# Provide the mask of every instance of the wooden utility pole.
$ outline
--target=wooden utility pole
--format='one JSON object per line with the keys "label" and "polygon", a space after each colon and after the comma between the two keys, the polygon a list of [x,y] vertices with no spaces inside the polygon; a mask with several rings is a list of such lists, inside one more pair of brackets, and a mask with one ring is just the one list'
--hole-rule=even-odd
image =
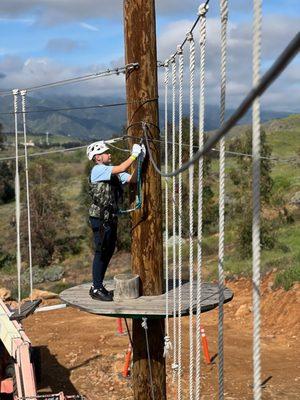
{"label": "wooden utility pole", "polygon": [[[128,126],[141,121],[150,122],[158,127],[158,105],[156,36],[155,7],[154,0],[124,0],[125,54],[126,64],[135,62],[139,63],[139,68],[128,73],[126,77],[127,103],[129,102],[127,109]],[[142,209],[134,213],[132,220],[133,224],[132,237],[132,271],[140,276],[141,282],[141,294],[148,296],[161,294],[163,290],[163,265],[161,179],[147,158],[143,164],[143,202]],[[164,319],[147,319],[150,356],[153,387],[151,386],[150,372],[148,364],[145,330],[141,325],[142,319],[133,319],[133,387],[135,400],[147,400],[152,399],[152,390],[156,400],[166,399],[166,385],[165,362],[163,356],[164,334]],[[158,165],[160,165],[160,151],[158,142],[151,143],[152,154]],[[140,137],[144,136],[140,125],[129,130],[130,135]],[[159,133],[157,129],[151,128],[151,138],[159,139]],[[138,102],[131,103],[139,99],[152,100],[144,103]]]}

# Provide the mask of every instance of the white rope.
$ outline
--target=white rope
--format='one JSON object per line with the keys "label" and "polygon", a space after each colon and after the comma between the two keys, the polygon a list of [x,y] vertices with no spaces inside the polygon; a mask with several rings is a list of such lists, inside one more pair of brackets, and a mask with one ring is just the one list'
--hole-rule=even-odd
{"label": "white rope", "polygon": [[[175,381],[175,377],[178,370],[177,357],[177,342],[176,319],[176,299],[177,294],[176,287],[176,271],[177,267],[176,262],[177,261],[176,256],[176,178],[175,175],[172,179],[172,221],[173,225],[172,227],[173,241],[172,245],[173,253],[173,362],[172,366],[173,372],[173,381]],[[172,126],[172,170],[176,170],[176,149],[175,145],[176,133],[176,60],[177,59],[173,58],[172,63]]]}
{"label": "white rope", "polygon": [[[165,268],[166,290],[166,315],[165,326],[166,332],[164,340],[164,351],[163,356],[166,357],[171,349],[172,349],[172,345],[169,334],[169,249],[168,245],[169,235],[169,221],[168,212],[169,214],[168,203],[169,199],[168,192],[168,181],[166,178],[165,189]],[[165,94],[165,147],[165,171],[168,172],[168,95],[169,73],[169,67],[166,63],[165,70],[165,78],[164,82]]]}
{"label": "white rope", "polygon": [[22,103],[23,130],[24,136],[24,143],[25,169],[26,191],[27,213],[27,217],[28,239],[29,273],[30,281],[30,296],[32,302],[33,284],[32,259],[32,254],[31,231],[31,227],[30,204],[29,180],[28,165],[27,142],[27,137],[26,114],[26,90],[20,91]]}
{"label": "white rope", "polygon": [[155,400],[154,388],[153,381],[152,371],[151,362],[149,345],[148,334],[147,318],[143,317],[142,320],[143,321],[142,324],[141,324],[145,331],[146,345],[148,361],[149,375],[151,388],[152,400]]}
{"label": "white rope", "polygon": [[[259,97],[254,100],[252,113],[253,123],[252,152],[253,152],[253,207],[252,234],[253,268],[253,396],[254,400],[261,400],[261,362],[260,339],[260,262],[260,101]],[[257,86],[260,80],[261,39],[262,0],[254,0],[253,44],[253,87]]]}
{"label": "white rope", "polygon": [[[223,312],[224,294],[224,258],[225,214],[225,138],[223,137],[220,141],[220,162],[219,173],[220,177],[219,188],[219,244],[218,267],[219,284],[218,331],[218,355],[219,359],[218,368],[218,376],[219,400],[224,400],[224,365],[223,342],[223,322],[224,316]],[[226,41],[228,14],[228,7],[227,0],[220,0],[221,22],[221,87],[220,110],[220,125],[223,126],[225,119],[225,106],[226,84],[226,63],[227,59],[226,48],[227,44]]]}
{"label": "white rope", "polygon": [[[196,320],[196,394],[195,399],[200,400],[201,384],[201,317],[202,273],[202,237],[203,215],[203,178],[204,162],[203,158],[199,158],[198,201],[198,211],[197,234],[198,239],[197,242],[197,297]],[[206,13],[209,7],[205,3],[199,6],[200,24],[200,85],[199,108],[199,148],[202,149],[204,144],[204,121],[205,93],[204,89],[205,79],[205,55],[206,33]]]}
{"label": "white rope", "polygon": [[16,225],[17,247],[16,252],[17,266],[18,288],[18,299],[19,307],[20,309],[21,295],[21,257],[20,234],[20,189],[19,166],[18,141],[18,100],[19,90],[15,89],[11,92],[13,93],[14,109],[15,134],[15,187],[16,209]]}
{"label": "white rope", "polygon": [[[182,328],[182,321],[181,317],[182,301],[182,248],[183,244],[182,237],[182,174],[179,174],[178,181],[178,235],[179,239],[178,246],[178,325],[178,371],[177,392],[177,396],[178,400],[181,400],[182,396]],[[179,164],[180,168],[182,164],[182,130],[183,108],[183,78],[184,64],[183,53],[182,49],[178,49],[179,59],[179,107],[178,111],[179,125],[178,129],[179,131],[179,146],[178,150]]]}
{"label": "white rope", "polygon": [[[193,400],[194,396],[193,390],[194,376],[194,342],[193,344],[194,337],[193,333],[194,327],[193,304],[193,269],[194,265],[193,254],[193,221],[194,217],[193,212],[193,194],[194,188],[193,184],[194,168],[194,164],[192,164],[189,169],[189,282],[190,286],[189,301],[189,368],[189,396],[190,400]],[[190,118],[189,125],[190,147],[190,158],[193,158],[193,146],[194,112],[194,81],[195,59],[195,45],[193,36],[190,32],[187,38],[190,44]]]}

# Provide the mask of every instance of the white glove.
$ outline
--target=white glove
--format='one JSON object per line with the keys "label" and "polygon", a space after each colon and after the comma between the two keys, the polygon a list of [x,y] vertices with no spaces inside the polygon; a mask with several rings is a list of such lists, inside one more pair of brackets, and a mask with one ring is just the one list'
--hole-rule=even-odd
{"label": "white glove", "polygon": [[146,156],[146,148],[144,144],[142,144],[141,147],[141,152],[140,157],[142,162],[143,162]]}
{"label": "white glove", "polygon": [[141,146],[137,144],[134,144],[131,151],[131,156],[135,158],[136,159],[140,154],[142,150]]}

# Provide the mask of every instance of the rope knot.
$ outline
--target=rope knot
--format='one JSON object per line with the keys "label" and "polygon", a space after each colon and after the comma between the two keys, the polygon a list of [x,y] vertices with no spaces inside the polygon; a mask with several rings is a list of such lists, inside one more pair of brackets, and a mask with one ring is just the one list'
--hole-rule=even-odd
{"label": "rope knot", "polygon": [[148,329],[147,322],[147,318],[143,317],[142,319],[143,321],[141,325],[146,331]]}
{"label": "rope knot", "polygon": [[183,50],[181,45],[177,45],[177,54],[179,55],[183,54]]}
{"label": "rope knot", "polygon": [[164,350],[163,357],[166,357],[171,349],[172,349],[172,344],[169,336],[165,336],[164,339]]}
{"label": "rope knot", "polygon": [[193,41],[193,36],[192,32],[188,32],[186,36],[188,42],[189,40],[190,42]]}
{"label": "rope knot", "polygon": [[203,3],[199,6],[198,10],[198,14],[200,17],[204,17],[206,14],[209,8],[209,5],[205,3]]}

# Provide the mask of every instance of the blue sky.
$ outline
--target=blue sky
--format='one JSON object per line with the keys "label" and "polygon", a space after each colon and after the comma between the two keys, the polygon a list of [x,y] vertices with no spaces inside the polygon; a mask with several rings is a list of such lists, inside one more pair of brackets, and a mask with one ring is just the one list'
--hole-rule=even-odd
{"label": "blue sky", "polygon": [[[62,79],[107,68],[113,66],[124,64],[123,51],[122,0],[0,0],[0,88],[25,87],[38,83]],[[229,41],[228,56],[229,104],[234,106],[238,104],[251,86],[251,43],[252,1],[242,0],[231,0],[229,4],[229,26],[228,33]],[[269,0],[263,2],[264,21],[263,26],[263,68],[268,67],[300,28],[300,1],[292,0]],[[157,0],[157,35],[159,60],[168,57],[183,40],[186,32],[195,20],[199,3],[193,0]],[[265,108],[292,111],[296,111],[299,106],[299,56],[263,99]],[[219,45],[219,2],[211,0],[208,16],[208,60],[207,64],[209,97],[209,103],[218,103]],[[118,83],[109,79],[103,82],[87,86],[85,95],[96,95],[100,93],[124,95],[124,82],[121,77]],[[71,93],[76,93],[76,88],[72,88]]]}

